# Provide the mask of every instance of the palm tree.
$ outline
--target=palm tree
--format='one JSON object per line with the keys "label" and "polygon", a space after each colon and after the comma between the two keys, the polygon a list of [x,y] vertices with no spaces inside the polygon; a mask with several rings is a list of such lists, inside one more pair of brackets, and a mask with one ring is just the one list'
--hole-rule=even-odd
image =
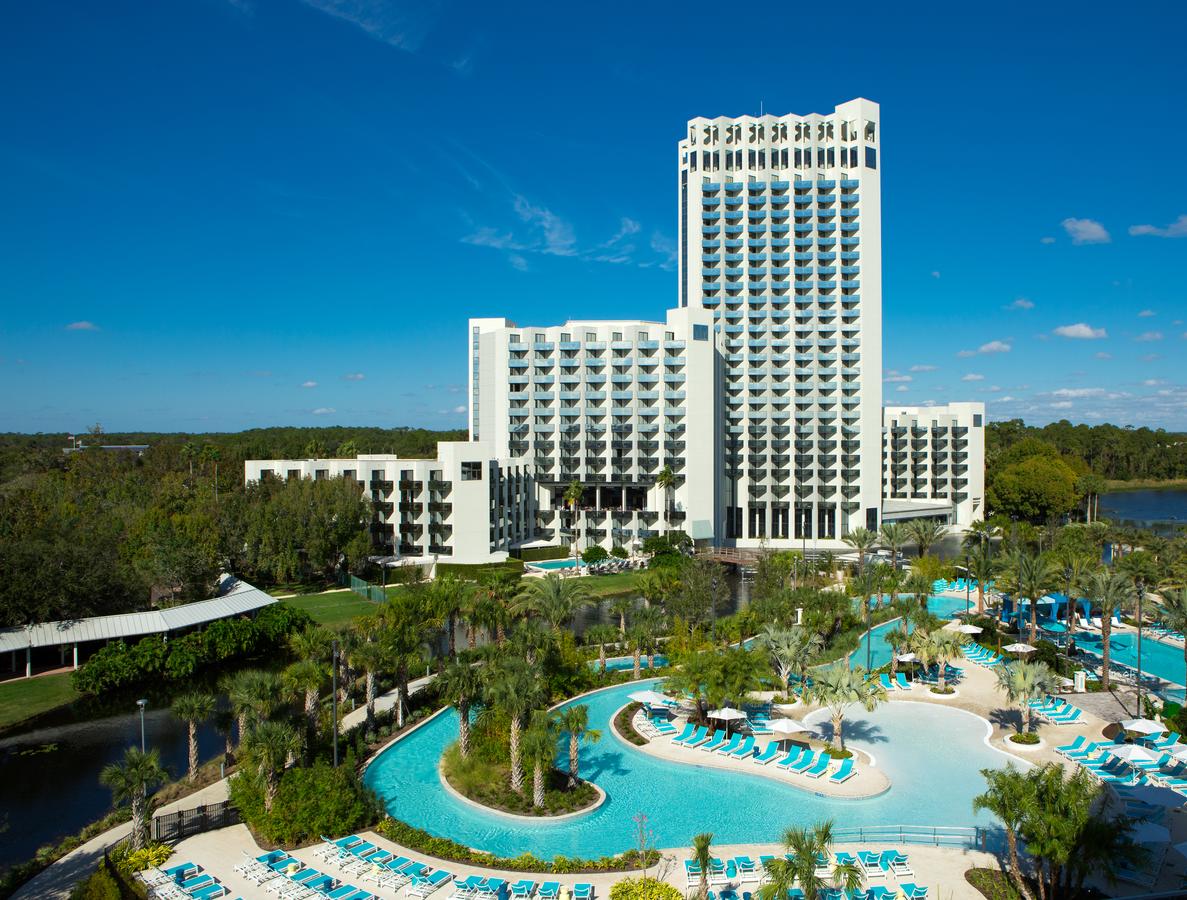
{"label": "palm tree", "polygon": [[636,606],[634,598],[629,596],[621,596],[612,601],[609,608],[611,613],[618,616],[619,620],[619,634],[625,637],[627,624],[627,616],[634,613]]}
{"label": "palm tree", "polygon": [[912,542],[918,546],[918,555],[922,557],[927,555],[927,551],[935,544],[942,540],[947,534],[947,526],[937,520],[921,518],[911,520],[907,523],[906,528]]}
{"label": "palm tree", "polygon": [[212,464],[213,468],[213,478],[212,482],[214,491],[214,497],[216,504],[218,499],[218,464],[221,458],[221,452],[217,446],[210,444],[205,444],[200,452],[200,459],[204,462],[208,462]]}
{"label": "palm tree", "polygon": [[556,724],[560,732],[568,735],[569,743],[569,788],[576,787],[579,779],[579,747],[582,739],[596,744],[600,739],[602,734],[599,730],[589,728],[588,706],[576,705],[563,708],[556,715]]}
{"label": "palm tree", "polygon": [[977,583],[977,615],[984,614],[985,605],[984,601],[986,584],[994,578],[995,566],[992,556],[986,548],[980,548],[967,558],[967,576],[975,579]]}
{"label": "palm tree", "polygon": [[526,579],[526,583],[515,599],[512,610],[519,615],[538,615],[555,630],[568,623],[579,609],[591,603],[588,588],[582,580],[566,579],[555,573],[550,573],[540,578]]}
{"label": "palm tree", "polygon": [[1078,614],[1076,595],[1087,575],[1094,567],[1095,561],[1092,557],[1085,554],[1074,552],[1060,553],[1055,557],[1063,580],[1064,593],[1068,600],[1068,632],[1074,635]]}
{"label": "palm tree", "polygon": [[869,678],[866,669],[860,665],[850,669],[842,659],[823,669],[805,693],[812,700],[829,709],[833,730],[833,739],[839,748],[844,749],[843,723],[845,712],[855,704],[871,712],[879,703],[886,700],[886,691],[876,682]]}
{"label": "palm tree", "polygon": [[197,445],[191,441],[186,441],[181,448],[180,453],[183,460],[188,462],[189,472],[189,483],[192,487],[193,481],[193,470],[194,460],[198,457],[199,451]]}
{"label": "palm tree", "polygon": [[227,693],[232,707],[238,719],[238,738],[241,746],[244,742],[252,724],[266,719],[273,713],[280,701],[280,680],[274,673],[258,670],[242,670],[232,675],[224,681],[224,689]]}
{"label": "palm tree", "polygon": [[574,479],[568,486],[563,495],[563,501],[570,509],[572,536],[573,557],[575,564],[578,556],[579,544],[578,511],[578,506],[584,493],[584,488],[579,480]]}
{"label": "palm tree", "polygon": [[636,583],[636,587],[643,599],[645,607],[650,607],[662,601],[672,593],[679,586],[679,582],[675,575],[666,568],[647,571],[640,575]]}
{"label": "palm tree", "polygon": [[1102,647],[1101,688],[1105,691],[1109,691],[1110,673],[1110,642],[1113,616],[1117,612],[1124,609],[1134,595],[1132,584],[1126,576],[1115,571],[1104,569],[1089,576],[1085,585],[1088,595],[1094,606],[1099,607],[1101,614]]}
{"label": "palm tree", "polygon": [[530,723],[523,736],[522,749],[525,761],[532,769],[533,774],[532,803],[534,808],[543,808],[545,800],[546,775],[554,766],[557,749],[557,738],[553,720],[546,710],[538,709],[533,712]]}
{"label": "palm tree", "polygon": [[797,886],[806,900],[816,900],[826,892],[847,896],[858,890],[862,882],[862,870],[854,863],[836,863],[827,878],[818,874],[818,861],[833,859],[833,846],[832,821],[824,821],[811,828],[791,827],[783,835],[787,853],[784,857],[772,859],[766,864],[767,881],[757,892],[758,900],[782,900],[791,895],[792,886]]}
{"label": "palm tree", "polygon": [[992,539],[1001,536],[1001,529],[986,520],[974,520],[967,528],[962,543],[963,547],[966,551],[977,549],[984,551],[992,556]]}
{"label": "palm tree", "polygon": [[587,629],[584,634],[585,640],[590,643],[597,644],[599,649],[599,670],[603,675],[606,671],[606,645],[617,641],[620,636],[618,630],[612,626],[604,624],[596,624]]}
{"label": "palm tree", "polygon": [[468,758],[470,750],[470,707],[472,702],[481,695],[482,683],[479,671],[472,663],[463,659],[455,659],[447,665],[435,682],[440,689],[442,699],[456,708],[459,721],[458,745],[461,758]]}
{"label": "palm tree", "polygon": [[1016,559],[1014,567],[1014,578],[1019,596],[1029,600],[1030,610],[1029,639],[1032,644],[1037,640],[1038,627],[1037,620],[1037,601],[1053,588],[1058,577],[1054,566],[1048,557],[1042,554],[1035,556],[1021,553]]}
{"label": "palm tree", "polygon": [[351,652],[351,664],[364,672],[366,712],[365,727],[369,730],[373,729],[377,682],[377,674],[389,668],[392,658],[390,648],[383,643],[375,641],[362,642]]}
{"label": "palm tree", "polygon": [[669,465],[665,465],[656,475],[655,484],[663,493],[664,497],[663,519],[665,535],[669,530],[669,523],[671,500],[671,496],[678,483],[678,478]]}
{"label": "palm tree", "polygon": [[303,697],[303,706],[306,722],[306,746],[311,749],[316,739],[319,725],[320,699],[320,690],[329,678],[329,667],[317,660],[308,658],[299,658],[297,662],[290,664],[283,672],[282,677],[287,693],[295,697]]}
{"label": "palm tree", "polygon": [[447,637],[448,653],[450,658],[456,657],[456,635],[458,615],[465,606],[470,588],[464,581],[451,575],[442,575],[435,579],[429,589],[429,603],[434,613],[445,625]]}
{"label": "palm tree", "polygon": [[524,777],[520,746],[524,720],[530,711],[539,707],[543,700],[543,691],[538,675],[522,658],[509,657],[486,670],[485,698],[488,704],[499,708],[508,715],[510,721],[509,736],[509,749],[511,773],[511,787],[517,793],[523,793]]}
{"label": "palm tree", "polygon": [[842,542],[855,549],[859,553],[858,569],[859,577],[864,571],[865,556],[878,544],[878,535],[870,530],[863,527],[859,527],[842,536]]}
{"label": "palm tree", "polygon": [[891,551],[892,564],[897,570],[899,549],[906,544],[909,538],[906,527],[902,523],[894,522],[884,522],[881,526],[879,533],[879,543]]}
{"label": "palm tree", "polygon": [[1032,709],[1030,702],[1055,692],[1059,685],[1058,676],[1044,663],[1019,661],[998,666],[996,670],[998,686],[1006,695],[1009,702],[1017,704],[1021,713],[1021,730],[1033,731]]}
{"label": "palm tree", "polygon": [[502,646],[506,639],[506,628],[510,619],[510,609],[514,597],[518,594],[521,576],[514,572],[498,572],[484,575],[479,593],[480,602],[476,609],[476,620],[487,628],[498,645]]}
{"label": "palm tree", "polygon": [[691,847],[692,855],[691,861],[700,873],[698,891],[698,897],[702,900],[706,900],[709,886],[708,878],[713,859],[711,846],[713,837],[712,833],[704,832],[694,836]]}
{"label": "palm tree", "polygon": [[177,697],[172,706],[172,712],[178,719],[187,723],[188,729],[188,780],[192,781],[196,778],[198,766],[198,752],[197,729],[199,723],[208,720],[214,712],[217,703],[213,695],[202,693],[189,693]]}
{"label": "palm tree", "polygon": [[287,722],[275,721],[261,721],[249,730],[245,747],[248,758],[254,765],[264,789],[264,808],[270,812],[278,790],[281,776],[288,762],[300,749],[300,740],[295,730]]}
{"label": "palm tree", "polygon": [[930,632],[919,642],[918,651],[928,665],[934,664],[938,665],[938,688],[940,693],[946,693],[946,670],[950,661],[960,655],[960,648],[965,636],[960,632],[939,628]]}
{"label": "palm tree", "polygon": [[126,803],[131,805],[132,850],[142,849],[146,842],[146,834],[150,810],[147,800],[147,791],[166,780],[167,774],[160,764],[159,754],[157,748],[144,752],[134,747],[128,747],[125,752],[122,763],[110,763],[102,769],[99,778],[100,782],[111,790],[115,806],[122,806]]}
{"label": "palm tree", "polygon": [[[1158,606],[1159,612],[1163,625],[1171,630],[1186,633],[1183,629],[1187,629],[1187,590],[1182,589],[1178,590],[1165,590],[1162,594],[1162,601]],[[1187,666],[1187,643],[1184,647],[1184,656],[1185,666]]]}
{"label": "palm tree", "polygon": [[759,637],[760,643],[767,649],[786,694],[791,691],[791,677],[796,676],[803,678],[809,665],[810,660],[823,649],[824,642],[822,637],[816,632],[798,625],[783,629],[769,623]]}
{"label": "palm tree", "polygon": [[890,673],[892,680],[897,673],[898,656],[907,652],[909,647],[913,644],[912,637],[906,629],[906,620],[904,619],[900,624],[886,633],[884,639],[891,649]]}
{"label": "palm tree", "polygon": [[1015,887],[1026,900],[1032,900],[1032,895],[1023,876],[1019,860],[1017,837],[1023,822],[1031,812],[1030,799],[1032,795],[1026,782],[1026,776],[1011,766],[1001,769],[982,769],[981,774],[987,782],[987,790],[973,799],[973,811],[989,811],[1002,822],[1006,834],[1009,870],[1013,877]]}

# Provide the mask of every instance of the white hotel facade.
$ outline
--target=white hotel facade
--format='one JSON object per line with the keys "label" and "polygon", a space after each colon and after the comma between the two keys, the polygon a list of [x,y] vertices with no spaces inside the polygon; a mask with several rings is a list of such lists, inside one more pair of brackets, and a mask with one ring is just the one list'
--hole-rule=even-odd
{"label": "white hotel facade", "polygon": [[[929,516],[959,527],[983,515],[984,461],[983,404],[882,409],[880,136],[878,104],[858,98],[825,115],[694,118],[678,147],[679,229],[678,304],[662,322],[577,320],[560,325],[519,326],[503,318],[471,318],[467,336],[470,441],[439,445],[437,461],[360,456],[357,460],[248,461],[244,477],[355,477],[376,503],[376,536],[397,554],[475,562],[497,559],[522,546],[570,542],[573,533],[562,495],[573,480],[584,486],[576,528],[581,546],[632,547],[666,528],[683,530],[702,546],[843,548],[842,535],[858,527],[876,529],[883,520]],[[665,466],[678,477],[670,493],[654,483]]]}

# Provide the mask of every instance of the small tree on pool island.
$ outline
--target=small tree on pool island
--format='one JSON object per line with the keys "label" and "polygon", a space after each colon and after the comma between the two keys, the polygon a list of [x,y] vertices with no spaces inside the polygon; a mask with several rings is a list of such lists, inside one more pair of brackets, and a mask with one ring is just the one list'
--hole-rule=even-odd
{"label": "small tree on pool island", "polygon": [[833,739],[839,748],[844,749],[843,722],[845,714],[852,706],[858,705],[870,712],[880,703],[886,700],[886,692],[879,684],[871,679],[863,666],[856,666],[850,669],[842,659],[825,668],[810,687],[805,692],[812,700],[828,708],[833,728]]}

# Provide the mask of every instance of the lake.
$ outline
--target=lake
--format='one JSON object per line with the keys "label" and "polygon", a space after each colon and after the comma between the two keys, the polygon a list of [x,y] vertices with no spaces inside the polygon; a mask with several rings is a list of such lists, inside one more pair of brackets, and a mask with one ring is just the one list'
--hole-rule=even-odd
{"label": "lake", "polygon": [[1187,526],[1187,487],[1161,490],[1141,490],[1110,493],[1100,497],[1100,516],[1119,523],[1131,523],[1145,527],[1163,526],[1155,529],[1160,531]]}

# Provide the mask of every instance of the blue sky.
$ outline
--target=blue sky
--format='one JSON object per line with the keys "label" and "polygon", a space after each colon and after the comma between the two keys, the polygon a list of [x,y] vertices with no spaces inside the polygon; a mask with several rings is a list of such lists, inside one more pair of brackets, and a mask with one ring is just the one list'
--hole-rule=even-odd
{"label": "blue sky", "polygon": [[464,425],[465,318],[501,314],[523,323],[551,324],[569,316],[658,318],[675,302],[676,144],[692,115],[825,111],[859,94],[882,104],[886,403],[985,399],[993,416],[1187,427],[1187,87],[1180,48],[1187,12],[1181,3],[968,5],[852,4],[849,8],[756,6],[734,21],[720,4],[462,4],[352,0],[108,0],[6,4],[0,24],[0,430],[65,431],[100,421],[110,430],[230,430],[278,424]]}

